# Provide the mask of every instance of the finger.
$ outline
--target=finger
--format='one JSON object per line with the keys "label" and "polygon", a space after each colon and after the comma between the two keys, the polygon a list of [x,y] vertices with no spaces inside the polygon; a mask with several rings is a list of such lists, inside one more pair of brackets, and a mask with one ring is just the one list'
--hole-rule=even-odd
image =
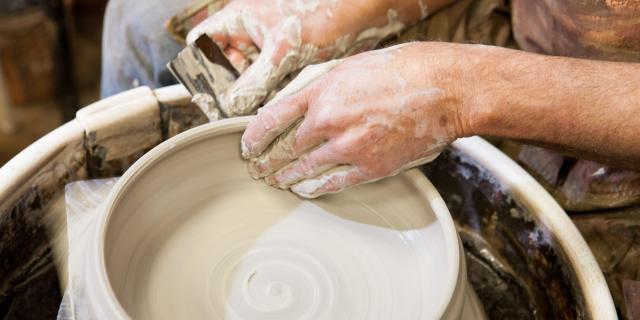
{"label": "finger", "polygon": [[305,179],[312,179],[317,177],[331,169],[338,166],[343,160],[339,153],[336,152],[333,143],[329,142],[310,152],[300,157],[295,161],[266,178],[265,181],[270,185],[285,189]]}
{"label": "finger", "polygon": [[286,19],[266,40],[262,51],[255,62],[250,66],[222,96],[221,103],[222,110],[229,116],[237,116],[251,114],[264,100],[267,95],[290,73],[301,67],[299,51],[301,46],[301,25],[299,19],[295,17]]}
{"label": "finger", "polygon": [[238,35],[230,35],[229,44],[228,49],[232,49],[241,53],[245,57],[248,62],[249,60],[249,65],[258,58],[259,54],[259,50],[251,38],[245,38]]}
{"label": "finger", "polygon": [[261,178],[269,175],[295,160],[305,152],[319,145],[323,140],[319,135],[313,134],[313,132],[307,130],[306,132],[299,130],[303,121],[299,121],[274,141],[269,148],[258,157],[251,159],[249,166],[249,171],[254,178]]}
{"label": "finger", "polygon": [[265,62],[265,53],[263,52],[254,63],[250,65],[227,91],[221,94],[220,101],[220,106],[224,113],[230,117],[246,115],[252,114],[264,100],[267,95],[274,87],[273,83],[279,80],[278,78],[273,76],[277,67],[269,62]]}
{"label": "finger", "polygon": [[245,71],[248,67],[250,65],[250,61],[245,56],[242,52],[234,48],[227,48],[224,52],[227,57],[236,70],[241,73]]}
{"label": "finger", "polygon": [[257,115],[249,123],[242,137],[241,142],[242,154],[244,158],[248,158],[255,157],[262,153],[276,138],[295,123],[299,119],[303,116],[307,109],[306,99],[304,94],[297,94],[291,96],[285,97],[260,109]]}
{"label": "finger", "polygon": [[354,166],[349,165],[337,167],[316,178],[308,179],[296,184],[291,187],[292,191],[302,197],[307,198],[315,198],[323,194],[339,192],[348,187],[354,186],[369,181],[368,177],[362,173],[360,169]]}
{"label": "finger", "polygon": [[322,64],[312,65],[307,67],[301,71],[299,75],[284,88],[278,92],[274,98],[266,105],[259,110],[258,116],[251,121],[244,133],[242,140],[242,154],[244,158],[249,158],[254,157],[262,153],[272,141],[306,112],[309,100],[314,98],[317,92],[312,83],[318,83],[320,87],[324,84],[320,82],[315,81],[340,63],[342,60],[333,60]]}

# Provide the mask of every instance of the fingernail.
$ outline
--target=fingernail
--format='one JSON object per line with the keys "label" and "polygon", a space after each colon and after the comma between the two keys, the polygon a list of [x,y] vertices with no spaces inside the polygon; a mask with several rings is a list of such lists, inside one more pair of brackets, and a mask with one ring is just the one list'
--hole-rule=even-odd
{"label": "fingernail", "polygon": [[279,181],[278,180],[275,175],[271,175],[266,177],[265,176],[264,180],[267,184],[273,187],[280,189],[287,189],[290,187],[286,184],[284,184]]}
{"label": "fingernail", "polygon": [[287,189],[291,186],[293,181],[288,177],[280,173],[275,173],[265,178],[265,182],[266,180],[269,185],[275,186],[281,189]]}
{"label": "fingernail", "polygon": [[261,170],[260,165],[256,162],[258,162],[257,159],[251,159],[248,165],[248,170],[252,178],[256,179],[260,179],[261,177]]}
{"label": "fingernail", "polygon": [[318,189],[319,189],[323,186],[325,181],[318,179],[308,179],[296,184],[291,186],[291,190],[302,197],[307,198],[315,198],[321,195],[317,193]]}
{"label": "fingernail", "polygon": [[241,154],[244,159],[249,159],[251,155],[251,152],[249,147],[243,138],[241,141]]}
{"label": "fingernail", "polygon": [[265,183],[266,183],[270,186],[274,187],[278,187],[279,188],[278,184],[277,186],[277,181],[273,175],[272,175],[264,178]]}
{"label": "fingernail", "polygon": [[322,195],[323,194],[310,194],[304,193],[297,191],[292,188],[291,187],[291,191],[295,193],[297,195],[303,198],[308,199],[314,199]]}

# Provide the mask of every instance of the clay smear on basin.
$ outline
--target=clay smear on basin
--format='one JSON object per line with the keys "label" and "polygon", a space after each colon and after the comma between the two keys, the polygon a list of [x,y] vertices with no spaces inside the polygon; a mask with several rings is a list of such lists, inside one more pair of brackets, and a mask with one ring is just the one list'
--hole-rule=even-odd
{"label": "clay smear on basin", "polygon": [[240,160],[238,147],[240,132],[235,132],[189,145],[155,163],[126,187],[114,208],[107,227],[105,253],[107,272],[115,294],[129,315],[135,319],[410,319],[429,319],[437,317],[446,301],[451,271],[442,225],[406,175],[358,187],[351,191],[311,201],[305,201],[288,192],[273,189],[248,177],[246,163]]}

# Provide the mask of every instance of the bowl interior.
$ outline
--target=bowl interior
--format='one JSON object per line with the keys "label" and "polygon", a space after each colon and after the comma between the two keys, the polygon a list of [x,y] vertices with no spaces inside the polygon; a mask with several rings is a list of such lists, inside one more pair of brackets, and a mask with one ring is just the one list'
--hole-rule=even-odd
{"label": "bowl interior", "polygon": [[221,318],[268,319],[366,318],[397,319],[437,318],[447,304],[457,277],[459,252],[452,247],[457,246],[453,229],[438,219],[424,193],[415,182],[418,175],[411,172],[312,201],[304,200],[289,192],[274,189],[250,178],[239,154],[239,142],[243,125],[226,130],[202,129],[165,142],[130,173],[124,176],[107,212],[108,218],[104,234],[104,259],[108,279],[118,301],[133,319]]}

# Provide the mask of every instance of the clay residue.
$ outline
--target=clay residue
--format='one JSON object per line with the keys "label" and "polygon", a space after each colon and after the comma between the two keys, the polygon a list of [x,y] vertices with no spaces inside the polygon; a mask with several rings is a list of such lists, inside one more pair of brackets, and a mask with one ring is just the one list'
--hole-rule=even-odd
{"label": "clay residue", "polygon": [[[348,34],[338,38],[334,45],[320,48],[312,44],[302,43],[302,23],[298,16],[292,15],[285,19],[284,26],[277,31],[288,41],[289,47],[281,61],[277,65],[272,61],[273,53],[276,49],[274,44],[267,42],[260,55],[243,77],[254,81],[235,86],[223,94],[221,101],[221,106],[224,112],[229,115],[245,115],[253,112],[287,75],[308,65],[318,63],[326,59],[330,60],[343,57],[375,47],[384,39],[393,34],[398,33],[406,27],[398,18],[397,12],[390,8],[387,13],[387,23],[382,26],[369,28],[354,35]],[[255,25],[255,19],[244,19],[243,24],[249,26],[245,29],[264,35],[264,28]]]}
{"label": "clay residue", "polygon": [[194,103],[200,108],[210,121],[214,121],[220,119],[220,114],[217,108],[216,109],[216,104],[214,99],[211,95],[203,93],[194,94],[191,100]]}
{"label": "clay residue", "polygon": [[[336,59],[320,64],[308,66],[300,72],[298,76],[284,88],[278,92],[275,96],[265,107],[269,106],[284,97],[298,92],[315,80],[328,72],[338,65],[342,60]],[[242,144],[242,151],[243,157],[247,158],[257,156],[257,154],[252,153],[248,150],[263,150],[268,146],[257,144],[250,147]],[[271,141],[281,132],[271,131],[262,139],[257,143],[262,143]],[[294,123],[294,122],[287,124],[286,127]],[[261,161],[260,159],[252,160],[253,161]],[[298,119],[294,119],[295,122]]]}

